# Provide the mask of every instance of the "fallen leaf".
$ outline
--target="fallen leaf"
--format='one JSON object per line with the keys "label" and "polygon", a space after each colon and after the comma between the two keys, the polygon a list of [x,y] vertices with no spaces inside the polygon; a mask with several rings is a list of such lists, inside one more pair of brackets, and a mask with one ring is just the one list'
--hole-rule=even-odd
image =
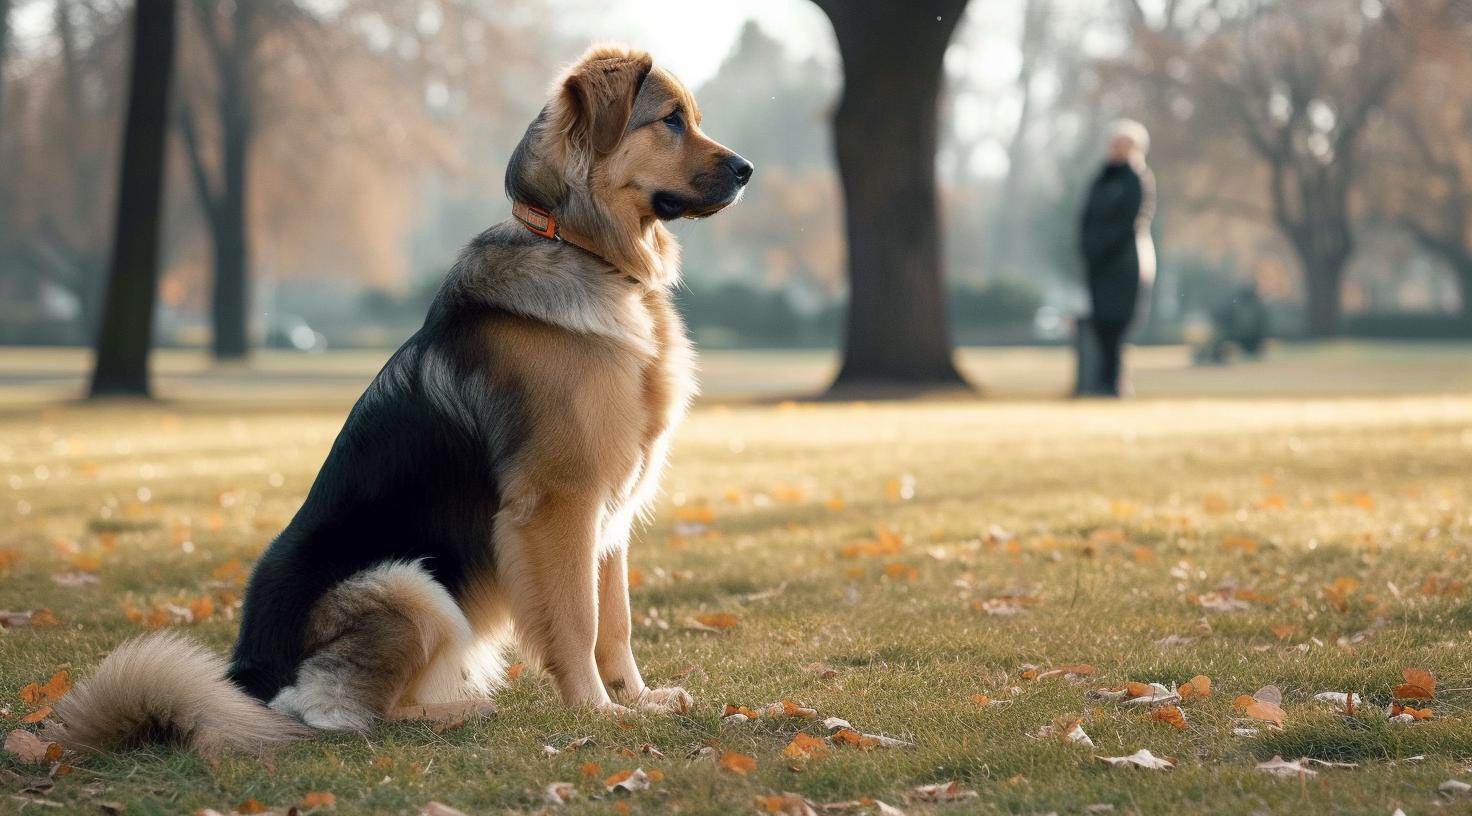
{"label": "fallen leaf", "polygon": [[1399,699],[1433,699],[1437,681],[1431,673],[1421,669],[1408,668],[1403,671],[1403,676],[1406,682],[1396,686],[1392,689],[1393,696]]}
{"label": "fallen leaf", "polygon": [[1271,760],[1256,764],[1257,770],[1276,776],[1295,777],[1305,778],[1315,776],[1317,772],[1302,765],[1303,760],[1291,762],[1283,760],[1281,756],[1275,755]]}
{"label": "fallen leaf", "polygon": [[562,782],[552,782],[545,787],[543,798],[544,804],[551,806],[558,806],[568,803],[576,797],[577,793],[576,788],[572,783]]}
{"label": "fallen leaf", "polygon": [[420,816],[469,816],[462,811],[439,802],[435,801],[431,801],[424,806],[420,812]]}
{"label": "fallen leaf", "polygon": [[324,808],[334,808],[336,804],[335,794],[328,791],[313,791],[305,794],[301,800],[300,807],[305,809]]}
{"label": "fallen leaf", "polygon": [[262,814],[267,812],[268,808],[253,797],[241,803],[236,805],[233,810],[237,813],[242,814]]}
{"label": "fallen leaf", "polygon": [[922,802],[950,802],[980,797],[976,791],[962,788],[958,782],[952,781],[948,782],[921,786],[912,789],[910,793]]}
{"label": "fallen leaf", "polygon": [[1212,685],[1210,678],[1204,675],[1197,675],[1178,688],[1177,692],[1183,700],[1188,699],[1206,697],[1210,695]]}
{"label": "fallen leaf", "polygon": [[797,794],[784,792],[779,794],[760,795],[756,797],[756,806],[762,812],[772,814],[781,814],[785,816],[817,816],[817,812],[811,802]]}
{"label": "fallen leaf", "polygon": [[1152,719],[1167,723],[1179,729],[1184,730],[1188,727],[1184,714],[1178,706],[1170,705],[1152,709],[1151,714]]}
{"label": "fallen leaf", "polygon": [[630,771],[623,771],[612,775],[605,779],[603,783],[607,793],[631,793],[649,788],[652,783],[650,776],[644,772],[641,767]]}
{"label": "fallen leaf", "polygon": [[505,675],[507,682],[514,682],[523,674],[525,667],[524,663],[517,662],[506,667]]}
{"label": "fallen leaf", "polygon": [[827,754],[828,750],[827,742],[823,739],[803,732],[798,732],[783,750],[784,756],[794,759],[821,758]]}
{"label": "fallen leaf", "polygon": [[59,743],[44,740],[31,732],[18,729],[10,732],[4,742],[4,751],[23,764],[38,764],[52,762],[59,760],[64,750]]}
{"label": "fallen leaf", "polygon": [[43,706],[43,707],[31,712],[22,718],[21,722],[27,724],[33,724],[39,722],[52,713],[53,709],[49,706]]}
{"label": "fallen leaf", "polygon": [[1472,785],[1455,779],[1445,781],[1438,786],[1439,792],[1449,797],[1467,796],[1472,794]]}
{"label": "fallen leaf", "polygon": [[719,765],[722,769],[744,776],[756,768],[756,760],[754,756],[736,752],[726,751],[720,756]]}
{"label": "fallen leaf", "polygon": [[1169,769],[1175,765],[1175,759],[1167,757],[1163,758],[1155,756],[1147,749],[1141,749],[1135,753],[1127,756],[1113,757],[1095,756],[1100,760],[1117,767],[1134,766],[1142,768],[1161,770]]}

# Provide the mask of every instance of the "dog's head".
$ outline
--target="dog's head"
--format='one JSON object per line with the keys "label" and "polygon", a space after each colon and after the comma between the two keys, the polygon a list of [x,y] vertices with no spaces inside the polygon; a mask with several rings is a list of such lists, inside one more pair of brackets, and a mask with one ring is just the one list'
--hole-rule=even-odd
{"label": "dog's head", "polygon": [[507,193],[512,199],[553,211],[563,224],[590,238],[610,262],[647,283],[667,283],[674,276],[674,241],[659,222],[682,217],[706,218],[736,201],[753,173],[753,164],[702,133],[700,112],[691,94],[672,74],[654,66],[648,54],[611,47],[594,48],[568,70],[515,152],[506,174]]}

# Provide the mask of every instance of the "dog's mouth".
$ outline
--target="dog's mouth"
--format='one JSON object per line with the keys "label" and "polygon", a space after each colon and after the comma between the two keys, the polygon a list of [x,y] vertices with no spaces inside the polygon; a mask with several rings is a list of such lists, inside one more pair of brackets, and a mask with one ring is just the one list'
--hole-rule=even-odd
{"label": "dog's mouth", "polygon": [[744,187],[734,186],[729,191],[722,191],[720,195],[697,199],[665,191],[656,192],[651,197],[651,207],[657,218],[667,221],[682,218],[699,219],[711,216],[734,203],[741,197]]}

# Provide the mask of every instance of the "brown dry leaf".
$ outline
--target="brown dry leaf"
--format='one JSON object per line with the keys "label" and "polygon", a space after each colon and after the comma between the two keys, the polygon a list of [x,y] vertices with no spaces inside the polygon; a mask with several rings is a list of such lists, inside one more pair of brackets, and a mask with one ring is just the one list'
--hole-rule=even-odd
{"label": "brown dry leaf", "polygon": [[1134,681],[1126,682],[1125,689],[1129,699],[1151,696],[1156,692],[1151,684]]}
{"label": "brown dry leaf", "polygon": [[650,788],[653,780],[650,775],[644,772],[642,768],[637,768],[632,770],[615,773],[604,780],[603,784],[608,793],[632,793]]}
{"label": "brown dry leaf", "polygon": [[1283,726],[1287,714],[1278,704],[1261,700],[1254,700],[1245,707],[1245,713],[1249,717],[1271,723],[1279,727]]}
{"label": "brown dry leaf", "polygon": [[1211,690],[1211,679],[1204,675],[1197,675],[1178,688],[1177,692],[1183,700],[1210,696]]}
{"label": "brown dry leaf", "polygon": [[734,614],[728,613],[713,613],[694,616],[694,620],[703,626],[715,629],[728,629],[739,625],[739,619]]}
{"label": "brown dry leaf", "polygon": [[214,602],[210,596],[204,595],[187,603],[187,607],[190,612],[192,621],[198,622],[209,619],[214,613]]}
{"label": "brown dry leaf", "polygon": [[56,626],[60,624],[60,620],[47,608],[42,608],[31,613],[29,624],[34,628],[43,628]]}
{"label": "brown dry leaf", "polygon": [[760,718],[761,714],[743,705],[725,704],[723,717],[727,717],[739,715],[748,719],[755,719]]}
{"label": "brown dry leaf", "polygon": [[1151,714],[1152,719],[1169,724],[1179,729],[1184,730],[1188,727],[1184,714],[1178,706],[1170,705],[1172,706],[1164,706],[1152,709]]}
{"label": "brown dry leaf", "polygon": [[102,567],[102,562],[100,556],[89,553],[77,554],[69,560],[71,565],[77,571],[89,573],[95,573],[100,571]]}
{"label": "brown dry leaf", "polygon": [[735,752],[727,751],[721,754],[718,765],[723,769],[744,776],[754,770],[757,764],[755,756]]}
{"label": "brown dry leaf", "polygon": [[232,809],[237,813],[242,814],[262,814],[268,812],[268,807],[253,797],[237,805]]}
{"label": "brown dry leaf", "polygon": [[1269,629],[1279,640],[1287,640],[1298,634],[1301,630],[1299,626],[1288,624],[1270,626]]}
{"label": "brown dry leaf", "polygon": [[1409,668],[1403,670],[1403,676],[1406,682],[1396,686],[1392,689],[1393,696],[1399,699],[1433,699],[1437,682],[1431,672],[1421,669]]}
{"label": "brown dry leaf", "polygon": [[595,778],[601,775],[602,769],[598,763],[591,761],[587,761],[581,767],[580,772],[582,776],[589,778]]}
{"label": "brown dry leaf", "polygon": [[950,802],[980,797],[976,791],[962,788],[958,782],[951,782],[920,786],[911,790],[912,795],[922,802]]}
{"label": "brown dry leaf", "polygon": [[544,804],[555,807],[565,804],[573,800],[577,794],[576,788],[572,783],[562,782],[554,782],[547,785],[544,789],[543,800]]}
{"label": "brown dry leaf", "polygon": [[336,803],[335,794],[328,791],[312,791],[304,795],[299,806],[304,809],[325,808],[334,808]]}
{"label": "brown dry leaf", "polygon": [[798,732],[793,739],[783,750],[784,756],[794,759],[820,758],[826,755],[828,751],[828,745],[824,739],[802,732]]}
{"label": "brown dry leaf", "polygon": [[52,713],[53,709],[49,706],[44,706],[32,712],[22,718],[21,722],[27,724],[33,724],[39,722]]}
{"label": "brown dry leaf", "polygon": [[785,793],[756,796],[756,806],[761,812],[786,816],[817,816],[817,812],[811,802],[797,794],[784,792]]}
{"label": "brown dry leaf", "polygon": [[509,665],[506,669],[505,675],[508,682],[514,682],[523,674],[525,667],[524,663],[519,662],[514,664]]}
{"label": "brown dry leaf", "polygon": [[10,732],[4,741],[4,751],[14,757],[19,762],[26,764],[40,764],[58,761],[63,753],[63,747],[58,743],[45,740],[28,731],[18,729]]}
{"label": "brown dry leaf", "polygon": [[41,705],[53,703],[62,698],[72,687],[69,674],[65,669],[57,672],[45,683],[41,685],[31,683],[22,688],[20,694],[22,701],[29,705]]}
{"label": "brown dry leaf", "polygon": [[1389,717],[1393,719],[1402,716],[1408,717],[1412,720],[1425,720],[1433,718],[1433,710],[1428,707],[1420,708],[1398,704],[1391,704],[1389,711]]}

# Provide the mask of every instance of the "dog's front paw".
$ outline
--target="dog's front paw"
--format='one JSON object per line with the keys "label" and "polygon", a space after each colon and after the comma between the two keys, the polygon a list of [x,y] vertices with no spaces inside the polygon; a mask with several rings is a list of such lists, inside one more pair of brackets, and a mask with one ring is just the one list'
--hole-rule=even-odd
{"label": "dog's front paw", "polygon": [[594,707],[597,712],[606,716],[617,717],[632,714],[635,710],[611,700],[607,702],[598,704]]}
{"label": "dog's front paw", "polygon": [[637,705],[641,711],[684,714],[689,712],[693,705],[693,697],[682,688],[676,687],[647,689],[640,695]]}

